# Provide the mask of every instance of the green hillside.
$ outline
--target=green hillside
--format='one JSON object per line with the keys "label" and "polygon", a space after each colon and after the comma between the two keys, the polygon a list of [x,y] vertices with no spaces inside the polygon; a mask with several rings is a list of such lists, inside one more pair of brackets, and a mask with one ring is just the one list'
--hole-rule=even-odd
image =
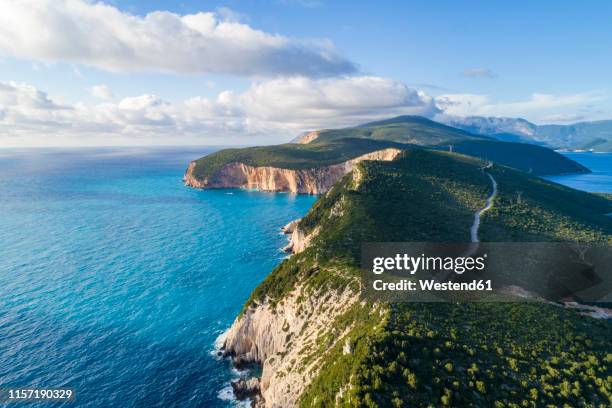
{"label": "green hillside", "polygon": [[588,169],[576,162],[554,151],[547,148],[531,144],[496,141],[463,141],[453,145],[453,151],[476,157],[485,158],[498,163],[538,175],[569,173],[588,172]]}
{"label": "green hillside", "polygon": [[316,141],[325,141],[336,140],[344,138],[365,138],[374,140],[391,141],[426,146],[432,146],[453,143],[464,140],[491,140],[490,137],[471,134],[462,130],[441,124],[420,116],[401,116],[390,119],[368,123],[353,128],[333,129],[322,130]]}
{"label": "green hillside", "polygon": [[329,141],[319,141],[308,144],[295,144],[291,143],[278,145],[229,149],[225,149],[208,155],[196,160],[197,165],[194,174],[197,178],[205,178],[213,174],[224,165],[233,162],[240,162],[254,167],[263,166],[276,167],[286,169],[299,169],[320,167],[340,163],[371,152],[391,147],[403,148],[407,145],[393,142],[362,139],[341,139]]}
{"label": "green hillside", "polygon": [[[546,304],[375,304],[365,301],[355,303],[315,340],[316,347],[305,352],[303,365],[293,368],[300,371],[314,358],[323,356],[317,374],[301,397],[300,404],[306,407],[348,406],[365,407],[490,406],[608,406],[611,398],[609,370],[612,327],[609,323],[581,316],[577,312]],[[362,242],[389,241],[467,241],[474,210],[481,208],[491,188],[489,178],[480,170],[484,161],[455,154],[408,148],[403,156],[391,162],[363,162],[358,166],[359,178],[349,174],[318,200],[298,226],[306,232],[319,231],[306,250],[282,262],[253,293],[246,307],[258,304],[265,298],[282,308],[283,298],[298,285],[307,289],[303,296],[324,296],[326,292],[348,286],[359,290],[360,246]],[[483,217],[481,228],[483,241],[587,241],[612,242],[612,219],[602,214],[612,212],[612,200],[567,188],[509,168],[494,166],[490,171],[499,184],[499,192],[492,210]],[[333,343],[340,333],[346,333],[347,342]],[[351,353],[344,352],[347,343]],[[520,191],[522,200],[515,200]]]}
{"label": "green hillside", "polygon": [[400,116],[394,118],[365,124],[354,128],[350,128],[321,131],[315,142],[334,140],[340,140],[347,137],[408,143],[439,149],[450,149],[451,144],[453,150],[471,156],[488,159],[501,164],[539,175],[545,175],[580,172],[588,172],[589,170],[572,160],[552,150],[530,144],[498,141],[489,137],[476,135],[417,116]]}

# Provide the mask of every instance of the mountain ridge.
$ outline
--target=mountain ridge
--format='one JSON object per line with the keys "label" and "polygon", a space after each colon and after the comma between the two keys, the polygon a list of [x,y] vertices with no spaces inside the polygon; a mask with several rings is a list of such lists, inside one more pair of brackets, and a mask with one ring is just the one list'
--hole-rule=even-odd
{"label": "mountain ridge", "polygon": [[589,150],[605,152],[612,151],[612,120],[587,121],[564,125],[555,124],[537,125],[521,118],[470,116],[466,117],[444,116],[440,119],[449,125],[474,133],[498,138],[509,135],[517,137],[520,141],[544,145],[554,149],[575,150]]}

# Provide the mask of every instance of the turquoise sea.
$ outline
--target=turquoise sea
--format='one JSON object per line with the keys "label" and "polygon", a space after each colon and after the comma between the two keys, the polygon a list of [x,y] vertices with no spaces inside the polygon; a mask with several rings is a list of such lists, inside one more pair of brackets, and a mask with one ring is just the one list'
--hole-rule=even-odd
{"label": "turquoise sea", "polygon": [[[315,197],[236,190],[200,191],[184,187],[180,179],[189,161],[211,150],[206,148],[170,149],[132,149],[0,150],[0,387],[74,387],[77,402],[65,406],[92,407],[224,407],[234,405],[228,383],[238,375],[226,362],[215,357],[214,341],[229,326],[254,287],[272,270],[284,255],[279,250],[287,241],[278,231],[282,225],[305,214]],[[554,180],[587,190],[612,192],[612,156],[585,153],[567,155],[596,170],[593,174],[558,177]]]}
{"label": "turquoise sea", "polygon": [[105,149],[64,151],[52,150],[0,151],[0,387],[73,387],[76,391],[76,403],[61,406],[96,407],[223,407],[232,405],[229,381],[237,375],[226,362],[214,358],[214,340],[227,329],[254,288],[284,256],[278,249],[286,244],[286,237],[279,234],[279,227],[307,212],[315,197],[233,190],[200,191],[184,187],[180,179],[189,161],[205,153],[207,149]]}
{"label": "turquoise sea", "polygon": [[612,153],[569,152],[563,154],[571,159],[580,163],[590,169],[593,173],[581,174],[572,174],[557,176],[545,177],[548,179],[571,187],[577,189],[594,192],[612,193]]}

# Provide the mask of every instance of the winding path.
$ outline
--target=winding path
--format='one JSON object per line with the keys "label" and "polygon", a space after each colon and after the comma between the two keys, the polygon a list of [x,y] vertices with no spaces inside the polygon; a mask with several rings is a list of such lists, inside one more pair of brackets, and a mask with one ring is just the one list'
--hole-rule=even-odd
{"label": "winding path", "polygon": [[[478,231],[480,224],[482,214],[483,214],[491,208],[493,204],[493,201],[497,194],[497,183],[491,174],[487,172],[486,175],[490,178],[492,185],[493,189],[491,195],[487,198],[485,206],[481,209],[475,212],[473,225],[471,227],[470,232],[471,238],[471,242],[476,243],[480,242],[478,236]],[[493,167],[493,163],[489,162],[488,165],[483,168],[483,172],[484,170]]]}

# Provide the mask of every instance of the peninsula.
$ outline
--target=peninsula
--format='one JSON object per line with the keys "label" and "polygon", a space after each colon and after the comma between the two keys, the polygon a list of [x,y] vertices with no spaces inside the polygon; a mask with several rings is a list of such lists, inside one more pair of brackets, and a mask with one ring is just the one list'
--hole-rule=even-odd
{"label": "peninsula", "polygon": [[[525,168],[532,155],[543,165],[538,172],[586,171],[580,166],[550,150],[530,145],[522,151],[526,156],[500,155],[497,161],[441,150],[441,144],[492,144],[486,149],[505,149],[506,144],[459,133],[459,139],[449,139],[444,126],[434,145],[424,144],[430,137],[371,136],[379,131],[377,124],[355,129],[350,138],[327,137],[324,130],[295,144],[223,151],[192,163],[186,177],[188,184],[200,187],[262,187],[261,180],[249,174],[263,168],[279,170],[264,189],[322,193],[306,216],[284,227],[291,234],[290,255],[255,289],[223,341],[222,353],[236,365],[261,364],[261,375],[233,383],[237,398],[248,398],[258,407],[295,407],[361,406],[365,407],[488,406],[604,405],[610,402],[609,365],[612,361],[608,346],[612,331],[610,323],[582,315],[580,311],[543,301],[516,303],[405,303],[373,302],[364,297],[360,271],[361,242],[392,242],[547,241],[612,242],[612,199],[575,190],[536,177],[534,169]],[[296,183],[278,182],[282,170],[294,172]],[[306,184],[296,181],[307,172],[314,178]],[[519,288],[513,296],[529,293],[536,299],[538,294]],[[479,215],[476,238],[473,229],[475,213]],[[329,169],[339,165],[343,168],[332,173]],[[315,178],[325,171],[325,181]],[[229,172],[246,171],[247,176]]]}

